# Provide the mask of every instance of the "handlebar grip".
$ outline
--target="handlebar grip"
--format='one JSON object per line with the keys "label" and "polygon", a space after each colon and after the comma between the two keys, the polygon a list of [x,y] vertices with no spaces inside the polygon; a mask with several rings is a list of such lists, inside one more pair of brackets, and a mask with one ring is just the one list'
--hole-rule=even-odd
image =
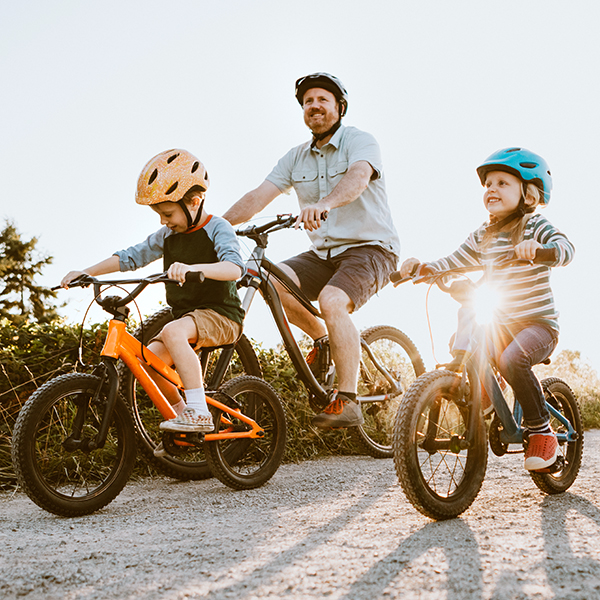
{"label": "handlebar grip", "polygon": [[402,276],[400,271],[394,271],[390,276],[390,280],[392,284],[397,284],[401,283],[406,279],[402,277]]}
{"label": "handlebar grip", "polygon": [[199,271],[188,271],[186,274],[185,278],[186,282],[200,283],[204,281],[205,277],[203,272]]}
{"label": "handlebar grip", "polygon": [[540,248],[536,250],[535,257],[533,263],[554,263],[557,259],[557,248]]}

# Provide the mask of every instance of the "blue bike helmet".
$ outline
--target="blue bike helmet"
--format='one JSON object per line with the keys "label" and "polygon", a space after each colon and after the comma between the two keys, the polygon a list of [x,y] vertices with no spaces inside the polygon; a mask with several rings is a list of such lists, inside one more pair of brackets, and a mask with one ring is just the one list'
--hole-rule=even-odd
{"label": "blue bike helmet", "polygon": [[518,147],[512,147],[497,151],[492,154],[477,168],[477,172],[483,186],[488,172],[496,170],[508,172],[518,177],[525,182],[531,182],[537,184],[543,192],[541,204],[547,205],[549,203],[552,186],[552,177],[547,163],[542,157],[526,149]]}

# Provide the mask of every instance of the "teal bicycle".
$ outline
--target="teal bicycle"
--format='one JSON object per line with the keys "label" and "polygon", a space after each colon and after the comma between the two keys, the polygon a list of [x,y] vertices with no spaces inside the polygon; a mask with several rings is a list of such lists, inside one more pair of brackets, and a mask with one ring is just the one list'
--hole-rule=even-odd
{"label": "teal bicycle", "polygon": [[[394,464],[403,490],[414,507],[428,517],[438,520],[453,518],[465,511],[477,497],[485,476],[488,456],[487,445],[498,456],[525,451],[527,436],[522,425],[522,409],[518,402],[510,399],[508,389],[503,392],[500,376],[487,350],[484,326],[476,329],[472,352],[461,373],[440,369],[421,375],[410,387],[401,399],[394,423],[393,444]],[[580,469],[583,446],[583,431],[578,403],[568,383],[553,377],[541,381],[553,429],[557,435],[560,449],[557,462],[544,472],[530,472],[531,479],[539,489],[548,494],[565,492],[574,482]],[[415,275],[402,279],[399,272],[391,276],[395,286],[406,281],[435,283],[442,291],[453,294],[453,286],[446,283],[447,279],[483,269],[479,266],[440,271],[424,276]],[[534,263],[544,262],[554,258],[543,253],[555,251],[538,250]],[[487,427],[482,406],[483,401],[492,403],[488,408]],[[473,288],[485,283],[485,276]],[[462,293],[463,303],[468,298]]]}

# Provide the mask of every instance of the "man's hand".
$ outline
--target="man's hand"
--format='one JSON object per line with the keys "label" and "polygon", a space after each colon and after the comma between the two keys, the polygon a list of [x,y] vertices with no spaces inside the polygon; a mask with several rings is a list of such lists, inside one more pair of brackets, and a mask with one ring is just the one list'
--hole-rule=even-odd
{"label": "man's hand", "polygon": [[309,231],[317,230],[321,226],[321,222],[327,214],[329,209],[324,207],[319,202],[303,209],[300,213],[295,224],[295,229],[299,228],[300,224],[304,224],[304,228]]}

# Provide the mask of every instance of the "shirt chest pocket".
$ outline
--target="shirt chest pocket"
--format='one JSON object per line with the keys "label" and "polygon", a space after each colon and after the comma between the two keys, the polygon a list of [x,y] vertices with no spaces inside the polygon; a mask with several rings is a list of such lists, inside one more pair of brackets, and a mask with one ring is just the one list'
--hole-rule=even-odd
{"label": "shirt chest pocket", "polygon": [[303,205],[316,203],[319,199],[318,171],[315,169],[300,169],[292,171],[292,184],[300,202]]}
{"label": "shirt chest pocket", "polygon": [[333,189],[341,179],[347,172],[348,168],[348,161],[341,161],[333,165],[328,168],[328,176],[329,182],[332,188]]}

